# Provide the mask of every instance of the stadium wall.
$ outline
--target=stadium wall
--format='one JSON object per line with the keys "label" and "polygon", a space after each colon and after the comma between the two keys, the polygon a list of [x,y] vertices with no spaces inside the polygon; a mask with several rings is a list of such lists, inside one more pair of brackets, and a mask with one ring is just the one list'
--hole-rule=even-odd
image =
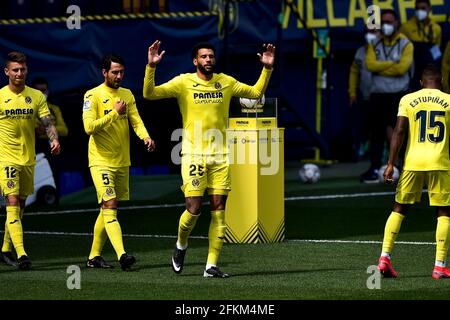
{"label": "stadium wall", "polygon": [[[21,50],[29,56],[30,80],[38,76],[45,76],[49,81],[52,94],[51,98],[62,107],[71,135],[68,140],[75,158],[85,154],[87,137],[82,136],[81,109],[83,92],[103,81],[98,65],[102,56],[109,52],[117,52],[125,57],[127,64],[124,86],[132,89],[141,107],[140,111],[159,147],[158,154],[150,157],[138,148],[133,148],[132,158],[139,165],[170,163],[170,149],[177,142],[170,142],[171,130],[180,127],[181,122],[175,101],[167,100],[156,102],[142,101],[142,85],[148,45],[155,39],[162,39],[162,47],[167,53],[157,72],[157,82],[161,83],[180,73],[194,71],[190,56],[191,46],[200,41],[209,41],[217,46],[218,70],[225,72],[244,82],[253,83],[257,78],[261,68],[256,55],[262,43],[273,42],[277,44],[277,65],[266,95],[280,98],[280,126],[286,127],[286,159],[297,159],[310,156],[309,152],[313,146],[323,143],[329,150],[328,158],[348,161],[351,145],[351,129],[355,120],[347,104],[347,92],[348,72],[355,50],[363,43],[362,30],[368,5],[375,4],[385,7],[392,6],[398,11],[403,22],[412,15],[413,0],[372,1],[354,0],[347,1],[329,0],[299,0],[294,2],[307,24],[315,30],[329,29],[331,49],[331,54],[326,61],[327,71],[327,88],[322,95],[322,132],[314,138],[306,127],[314,131],[316,111],[316,61],[313,57],[313,39],[310,32],[303,27],[289,8],[281,0],[233,1],[226,7],[222,1],[208,1],[204,0],[192,2],[173,0],[169,2],[169,13],[91,15],[92,9],[87,10],[79,0],[82,16],[80,29],[67,29],[67,16],[50,19],[5,17],[0,22],[0,64],[8,51]],[[434,16],[443,28],[443,45],[450,35],[450,0],[434,0],[433,5]],[[0,84],[6,85],[6,77],[1,77]],[[81,161],[73,161],[73,166],[79,166]]]}

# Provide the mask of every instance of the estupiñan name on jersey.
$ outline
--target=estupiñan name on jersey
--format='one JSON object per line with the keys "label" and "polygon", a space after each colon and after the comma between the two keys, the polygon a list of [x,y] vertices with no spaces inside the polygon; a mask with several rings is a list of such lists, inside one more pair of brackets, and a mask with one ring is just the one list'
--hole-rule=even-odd
{"label": "estupi\u00f1an name on jersey", "polygon": [[447,108],[449,106],[448,102],[441,98],[437,96],[425,96],[423,97],[419,97],[415,99],[410,102],[410,106],[414,108],[415,107],[421,103],[432,103],[437,104],[443,107],[443,108]]}

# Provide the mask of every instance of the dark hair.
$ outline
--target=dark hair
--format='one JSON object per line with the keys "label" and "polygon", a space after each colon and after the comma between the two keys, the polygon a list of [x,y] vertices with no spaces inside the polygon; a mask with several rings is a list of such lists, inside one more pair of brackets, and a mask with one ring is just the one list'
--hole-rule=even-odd
{"label": "dark hair", "polygon": [[202,42],[197,44],[192,48],[192,59],[195,59],[197,56],[199,50],[202,49],[210,49],[214,51],[215,54],[215,48],[211,43],[207,42]]}
{"label": "dark hair", "polygon": [[381,16],[385,14],[392,14],[397,22],[398,20],[398,15],[396,11],[392,9],[384,9],[383,11],[382,9]]}
{"label": "dark hair", "polygon": [[27,58],[25,54],[21,52],[15,51],[9,53],[8,54],[5,60],[6,63],[4,64],[7,66],[12,62],[21,63],[25,63],[27,62]]}
{"label": "dark hair", "polygon": [[32,84],[32,88],[33,87],[39,84],[44,84],[48,86],[48,81],[43,77],[37,77],[35,78],[34,78],[31,84]]}
{"label": "dark hair", "polygon": [[101,63],[101,69],[106,69],[104,70],[109,71],[111,67],[111,64],[112,62],[122,64],[120,65],[125,66],[125,61],[120,55],[116,54],[109,54],[105,56],[104,56]]}
{"label": "dark hair", "polygon": [[431,2],[428,0],[416,0],[415,2],[416,6],[418,3],[425,3],[429,6],[431,7]]}
{"label": "dark hair", "polygon": [[422,72],[422,79],[427,78],[429,78],[435,80],[441,80],[442,76],[440,68],[437,65],[433,64],[428,64],[424,69]]}

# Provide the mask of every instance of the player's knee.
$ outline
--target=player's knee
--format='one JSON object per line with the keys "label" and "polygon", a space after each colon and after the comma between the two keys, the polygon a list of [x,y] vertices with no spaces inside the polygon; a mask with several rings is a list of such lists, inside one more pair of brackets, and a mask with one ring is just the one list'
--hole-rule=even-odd
{"label": "player's knee", "polygon": [[196,198],[190,197],[192,198],[186,198],[186,210],[190,213],[194,215],[196,215],[200,214],[201,205],[202,205],[201,197],[194,197]]}
{"label": "player's knee", "polygon": [[437,210],[437,215],[438,217],[443,216],[450,217],[450,207],[438,207]]}
{"label": "player's knee", "polygon": [[116,198],[112,199],[105,201],[102,202],[102,208],[105,209],[117,209],[118,205],[118,202]]}
{"label": "player's knee", "polygon": [[211,210],[214,211],[221,210],[225,210],[226,198],[226,196],[220,195],[213,195],[211,198]]}
{"label": "player's knee", "polygon": [[408,210],[408,205],[402,204],[395,202],[393,207],[393,211],[403,215],[406,215]]}
{"label": "player's knee", "polygon": [[225,210],[225,203],[211,203],[211,210],[214,211],[221,210]]}
{"label": "player's knee", "polygon": [[6,205],[9,206],[20,206],[20,200],[19,196],[15,195],[10,195],[6,196]]}

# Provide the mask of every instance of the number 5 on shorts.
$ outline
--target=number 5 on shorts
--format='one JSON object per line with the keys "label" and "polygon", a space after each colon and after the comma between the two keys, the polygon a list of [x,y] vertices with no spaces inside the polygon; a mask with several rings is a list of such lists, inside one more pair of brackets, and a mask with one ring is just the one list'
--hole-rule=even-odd
{"label": "number 5 on shorts", "polygon": [[109,179],[108,174],[104,173],[103,175],[102,173],[102,178],[104,186],[105,185],[109,185],[110,183]]}

